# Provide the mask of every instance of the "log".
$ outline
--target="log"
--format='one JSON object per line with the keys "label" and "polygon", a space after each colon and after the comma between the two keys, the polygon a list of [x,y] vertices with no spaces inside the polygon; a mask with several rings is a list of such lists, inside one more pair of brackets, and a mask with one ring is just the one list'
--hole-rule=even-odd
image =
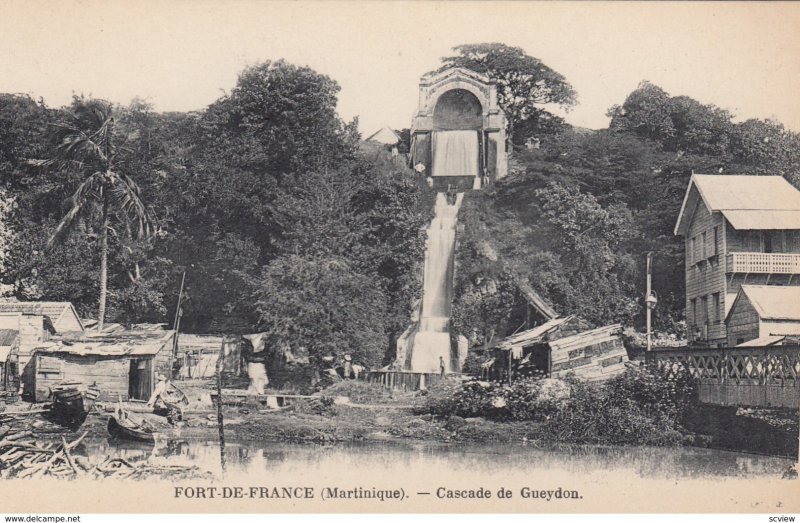
{"label": "log", "polygon": [[16,441],[24,438],[29,437],[33,438],[34,436],[33,431],[25,431],[19,432],[12,434],[7,435],[5,438],[6,441]]}
{"label": "log", "polygon": [[69,453],[69,446],[66,441],[66,440],[62,434],[61,438],[63,447],[63,451],[67,462],[73,472],[77,475],[78,471]]}

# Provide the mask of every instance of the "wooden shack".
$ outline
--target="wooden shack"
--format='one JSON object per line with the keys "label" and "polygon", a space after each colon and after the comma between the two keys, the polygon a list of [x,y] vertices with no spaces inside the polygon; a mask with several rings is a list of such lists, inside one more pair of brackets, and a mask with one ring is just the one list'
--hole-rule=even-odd
{"label": "wooden shack", "polygon": [[34,367],[33,383],[26,385],[26,389],[33,392],[33,401],[48,401],[51,387],[62,381],[81,381],[87,384],[95,383],[100,389],[100,401],[129,400],[148,400],[156,382],[157,373],[169,377],[172,363],[171,353],[174,339],[174,331],[126,331],[112,336],[95,336],[77,340],[63,340],[35,349],[33,360]]}
{"label": "wooden shack", "polygon": [[800,336],[800,286],[756,285],[742,285],[725,320],[728,338],[728,346],[739,346],[745,343],[749,346],[769,346],[788,336]]}
{"label": "wooden shack", "polygon": [[600,381],[608,379],[624,372],[628,361],[628,356],[623,341],[621,325],[616,324],[579,333],[549,342],[551,362],[550,367],[550,376],[555,378],[562,377],[569,373],[573,373],[576,377],[589,381]]}
{"label": "wooden shack", "polygon": [[[223,336],[211,335],[182,334],[178,336],[176,355],[177,361],[177,370],[175,378],[180,380],[209,378],[215,375],[220,350],[223,340]],[[240,366],[237,356],[236,367]],[[226,344],[226,353],[228,348]]]}
{"label": "wooden shack", "polygon": [[507,337],[495,346],[492,357],[483,366],[482,377],[503,381],[516,379],[527,375],[540,374],[548,377],[559,378],[571,373],[580,378],[589,381],[604,380],[624,372],[628,357],[623,341],[621,325],[612,325],[577,333],[575,317],[552,319],[532,329]]}
{"label": "wooden shack", "polygon": [[19,332],[11,329],[0,329],[0,395],[16,394],[19,388],[18,357],[19,359]]}

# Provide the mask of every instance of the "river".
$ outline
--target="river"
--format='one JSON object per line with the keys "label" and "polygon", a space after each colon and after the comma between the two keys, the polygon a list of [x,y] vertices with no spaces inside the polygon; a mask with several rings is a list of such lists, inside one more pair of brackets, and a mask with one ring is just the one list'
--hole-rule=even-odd
{"label": "river", "polygon": [[[791,459],[693,447],[624,447],[581,445],[561,445],[539,446],[520,444],[509,445],[464,443],[439,444],[419,442],[396,442],[323,445],[309,444],[241,441],[226,442],[226,459],[229,473],[236,475],[261,475],[266,472],[280,474],[299,470],[334,471],[338,470],[383,471],[389,468],[404,475],[423,476],[433,470],[508,474],[514,471],[551,474],[588,475],[615,471],[638,477],[670,479],[778,476],[792,464]],[[90,456],[113,456],[136,462],[149,459],[154,463],[178,465],[195,465],[216,474],[220,472],[219,446],[216,441],[192,439],[174,439],[159,441],[155,445],[126,442],[102,438],[84,441],[84,448]]]}

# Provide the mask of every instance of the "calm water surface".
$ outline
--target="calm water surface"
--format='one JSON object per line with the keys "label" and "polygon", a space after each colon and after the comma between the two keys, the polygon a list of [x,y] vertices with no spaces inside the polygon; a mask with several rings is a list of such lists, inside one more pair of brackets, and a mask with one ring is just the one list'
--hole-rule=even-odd
{"label": "calm water surface", "polygon": [[[289,476],[297,471],[305,473],[340,471],[360,472],[368,476],[397,473],[422,477],[432,472],[445,470],[462,475],[477,473],[484,475],[510,474],[563,475],[588,475],[618,472],[633,476],[661,479],[777,477],[793,463],[790,459],[697,448],[615,447],[583,445],[562,445],[545,447],[517,444],[509,445],[466,443],[437,444],[418,442],[398,442],[324,445],[243,441],[226,441],[226,456],[229,472],[240,475],[262,475],[269,473]],[[216,441],[189,439],[175,439],[158,442],[154,445],[124,442],[109,438],[84,441],[84,452],[96,461],[109,454],[133,462],[148,460],[152,463],[175,465],[196,465],[202,469],[217,473],[220,469],[219,445]]]}

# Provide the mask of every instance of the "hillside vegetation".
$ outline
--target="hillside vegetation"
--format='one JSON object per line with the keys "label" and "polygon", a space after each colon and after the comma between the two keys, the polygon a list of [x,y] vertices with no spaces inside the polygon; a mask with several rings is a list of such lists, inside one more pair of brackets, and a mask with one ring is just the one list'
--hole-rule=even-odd
{"label": "hillside vegetation", "polygon": [[[181,329],[192,332],[269,332],[272,347],[306,348],[313,359],[350,352],[368,366],[383,363],[408,323],[411,306],[421,293],[420,269],[424,256],[424,228],[430,218],[433,197],[411,170],[394,164],[377,146],[361,143],[356,121],[343,122],[336,112],[338,83],[310,69],[275,60],[246,68],[230,92],[197,113],[158,113],[139,99],[125,106],[76,96],[69,107],[53,108],[26,96],[0,93],[0,279],[9,294],[24,300],[68,300],[86,317],[95,317],[104,308],[107,322],[173,322],[182,273],[187,275]],[[644,84],[610,110],[610,128],[593,131],[575,129],[540,107],[544,102],[570,106],[578,99],[566,78],[515,48],[489,44],[461,47],[444,64],[472,67],[495,78],[512,120],[515,148],[509,177],[466,199],[461,218],[454,324],[475,343],[516,330],[523,320],[515,280],[524,279],[563,314],[578,314],[590,325],[641,322],[645,252],[655,251],[655,285],[661,300],[654,319],[658,329],[677,330],[682,317],[683,299],[682,243],[671,231],[691,172],[779,174],[800,183],[800,138],[777,122],[754,120],[736,123],[727,111]],[[102,278],[102,252],[107,252],[107,279]],[[534,138],[541,144],[537,150],[522,146]],[[485,255],[487,245],[499,255],[494,259]]]}

